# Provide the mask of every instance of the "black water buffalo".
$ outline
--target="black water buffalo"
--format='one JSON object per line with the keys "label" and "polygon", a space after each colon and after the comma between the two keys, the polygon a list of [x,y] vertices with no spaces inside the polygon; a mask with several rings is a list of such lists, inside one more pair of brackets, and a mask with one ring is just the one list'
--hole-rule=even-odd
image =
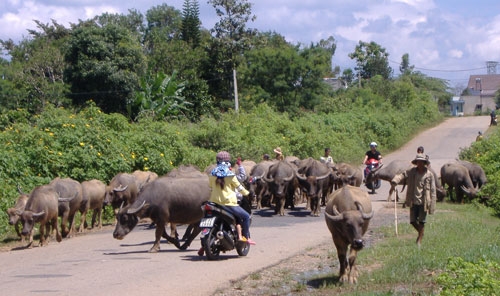
{"label": "black water buffalo", "polygon": [[[117,215],[117,223],[112,236],[116,239],[123,239],[137,224],[140,218],[149,218],[156,224],[155,239],[154,245],[149,252],[158,252],[160,249],[160,240],[162,236],[175,245],[178,249],[184,249],[188,247],[192,241],[200,231],[198,223],[203,216],[201,204],[209,199],[210,193],[207,176],[199,178],[183,178],[161,177],[146,185],[140,193],[135,202],[120,209]],[[165,230],[166,223],[179,224],[190,224],[193,230],[190,236],[181,247],[178,240],[168,235]]]}
{"label": "black water buffalo", "polygon": [[[358,187],[347,185],[335,191],[329,196],[325,211],[325,220],[328,228],[331,233],[337,252],[340,265],[339,278],[341,282],[349,281],[351,283],[356,283],[358,275],[357,269],[355,265],[357,254],[364,246],[363,236],[368,228],[370,219],[373,217],[372,205],[368,193]],[[349,248],[349,257],[346,256]]]}
{"label": "black water buffalo", "polygon": [[[58,177],[51,181],[49,185],[53,186],[59,197],[59,206],[58,213],[61,218],[61,232],[63,237],[71,237],[75,232],[75,223],[74,218],[77,211],[82,211],[82,188],[79,182],[70,178],[60,178]],[[85,215],[81,215],[80,225],[85,223]],[[69,222],[69,228],[67,227]]]}
{"label": "black water buffalo", "polygon": [[264,177],[265,177],[270,167],[274,162],[266,160],[260,162],[255,165],[249,173],[249,182],[248,189],[252,196],[255,196],[256,206],[257,209],[261,209],[263,205],[271,207],[271,198],[267,182],[264,181]]}
{"label": "black water buffalo", "polygon": [[329,188],[333,185],[333,175],[331,169],[324,163],[323,163],[310,157],[301,161],[296,176],[299,184],[303,191],[306,193],[310,207],[312,216],[319,216],[321,211],[320,206],[320,200],[324,201],[329,192]]}
{"label": "black water buffalo", "polygon": [[455,189],[456,201],[463,204],[463,200],[464,192],[471,199],[475,198],[478,190],[474,186],[469,174],[468,169],[464,166],[458,163],[445,163],[441,168],[441,183],[443,187],[448,184],[448,192],[451,200],[453,200],[453,189]]}
{"label": "black water buffalo", "polygon": [[275,214],[279,214],[280,216],[284,216],[284,209],[286,204],[291,206],[291,209],[294,209],[294,196],[295,190],[298,186],[295,170],[289,162],[285,161],[277,161],[272,164],[269,168],[268,172],[264,179],[268,184],[269,190],[272,195],[275,202]]}
{"label": "black water buffalo", "polygon": [[353,165],[346,163],[339,163],[331,166],[334,173],[334,187],[331,189],[338,189],[346,185],[361,187],[363,180],[363,174],[362,169]]}
{"label": "black water buffalo", "polygon": [[[35,223],[40,223],[39,233],[40,231],[40,246],[44,246],[47,243],[51,233],[50,228],[52,225],[52,230],[56,232],[56,238],[59,243],[63,239],[57,225],[58,221],[58,202],[59,195],[53,186],[49,185],[43,185],[37,187],[31,192],[24,211],[19,213],[23,222],[23,227],[22,234],[27,235],[33,231]],[[32,242],[31,241],[27,247],[32,248]]]}
{"label": "black water buffalo", "polygon": [[139,188],[137,187],[136,178],[134,175],[126,173],[119,173],[115,175],[106,187],[106,193],[104,203],[104,205],[111,205],[116,215],[117,210],[119,207],[133,203],[136,199],[139,192]]}
{"label": "black water buffalo", "polygon": [[[94,228],[97,219],[98,230],[102,228],[102,211],[104,202],[105,194],[105,189],[106,185],[101,181],[96,179],[81,182],[82,190],[82,207],[80,211],[84,217],[89,210],[93,210],[93,213],[91,221],[91,228]],[[80,232],[87,228],[87,223],[85,218],[84,224],[80,224]]]}
{"label": "black water buffalo", "polygon": [[[29,196],[28,194],[24,193],[18,187],[19,194],[20,194],[17,199],[15,204],[14,207],[10,208],[7,209],[7,213],[9,217],[9,223],[10,225],[14,225],[17,235],[21,238],[21,242],[24,243],[25,242],[25,238],[26,236],[21,234],[22,226],[22,222],[20,218],[20,215],[24,210],[26,206]],[[32,231],[29,235],[29,240],[30,244],[33,240],[33,238]],[[20,229],[19,225],[20,227],[21,225],[21,231]]]}
{"label": "black water buffalo", "polygon": [[479,190],[487,181],[486,175],[484,171],[480,165],[476,163],[474,163],[467,161],[462,160],[458,161],[458,163],[464,166],[468,169],[470,177],[474,187],[475,187]]}

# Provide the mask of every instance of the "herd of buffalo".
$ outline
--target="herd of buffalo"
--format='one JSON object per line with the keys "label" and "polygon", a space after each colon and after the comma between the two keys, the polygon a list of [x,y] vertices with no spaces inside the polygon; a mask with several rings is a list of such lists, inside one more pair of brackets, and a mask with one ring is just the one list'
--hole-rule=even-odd
{"label": "herd of buffalo", "polygon": [[[209,199],[208,174],[212,167],[207,167],[203,172],[194,166],[182,166],[159,178],[156,173],[141,171],[117,174],[107,185],[98,179],[80,182],[69,178],[56,178],[48,184],[36,187],[28,195],[19,189],[20,194],[15,205],[7,210],[9,221],[23,241],[29,237],[27,247],[33,247],[33,227],[38,222],[40,231],[40,246],[45,245],[54,231],[58,242],[64,237],[68,238],[76,233],[75,218],[78,211],[81,217],[78,232],[83,232],[88,227],[86,219],[88,211],[93,210],[90,228],[102,227],[102,209],[110,204],[116,215],[116,226],[112,237],[122,240],[143,218],[149,218],[156,227],[154,244],[149,252],[159,252],[161,237],[165,238],[179,249],[186,249],[199,233],[199,221],[203,217],[202,202]],[[361,250],[364,244],[363,236],[373,215],[371,202],[367,191],[361,188],[364,177],[361,168],[346,163],[326,164],[312,158],[301,159],[290,156],[281,161],[265,160],[258,163],[247,160],[241,163],[247,173],[243,184],[250,192],[249,198],[244,200],[250,208],[274,207],[275,215],[285,215],[285,207],[293,209],[297,204],[306,202],[306,209],[311,211],[311,216],[320,216],[321,206],[325,206],[325,221],[334,241],[340,263],[340,281],[357,282],[357,272],[354,264],[357,251]],[[468,198],[474,198],[480,188],[486,181],[485,172],[476,164],[464,161],[458,161],[442,165],[439,179],[436,175],[437,201],[442,201],[447,194],[446,185],[451,200],[462,202],[465,194]],[[365,178],[367,183],[378,179],[390,182],[395,175],[411,167],[411,162],[395,160],[373,171]],[[177,236],[176,225],[189,225],[182,239]],[[395,188],[390,189],[388,200],[390,200]],[[170,234],[165,230],[170,224]],[[60,220],[60,232],[58,226],[59,216]]]}

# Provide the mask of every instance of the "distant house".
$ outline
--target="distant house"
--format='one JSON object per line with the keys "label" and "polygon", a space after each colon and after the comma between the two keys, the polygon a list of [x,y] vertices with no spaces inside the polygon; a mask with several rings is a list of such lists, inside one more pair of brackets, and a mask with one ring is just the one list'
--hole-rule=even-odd
{"label": "distant house", "polygon": [[322,80],[331,86],[333,90],[337,90],[343,88],[347,89],[347,85],[345,82],[338,78],[332,78],[326,77]]}
{"label": "distant house", "polygon": [[455,116],[461,116],[456,111],[459,101],[463,102],[463,115],[472,115],[477,112],[482,113],[489,113],[489,111],[496,108],[495,97],[496,92],[500,89],[500,74],[485,74],[483,75],[471,75],[467,86],[468,94],[461,96],[459,100],[458,99],[454,105],[452,98],[451,105],[451,114]]}

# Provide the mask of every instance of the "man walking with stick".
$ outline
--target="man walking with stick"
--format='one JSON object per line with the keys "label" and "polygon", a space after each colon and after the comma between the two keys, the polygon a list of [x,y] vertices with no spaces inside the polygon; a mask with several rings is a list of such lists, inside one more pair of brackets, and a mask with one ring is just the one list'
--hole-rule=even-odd
{"label": "man walking with stick", "polygon": [[431,171],[427,168],[429,161],[424,154],[417,154],[415,159],[411,162],[416,166],[404,172],[397,175],[392,179],[391,184],[395,185],[406,182],[407,188],[405,204],[410,208],[410,223],[418,232],[416,243],[420,247],[424,234],[424,230],[427,213],[432,214],[434,213],[436,202],[436,190],[434,176]]}

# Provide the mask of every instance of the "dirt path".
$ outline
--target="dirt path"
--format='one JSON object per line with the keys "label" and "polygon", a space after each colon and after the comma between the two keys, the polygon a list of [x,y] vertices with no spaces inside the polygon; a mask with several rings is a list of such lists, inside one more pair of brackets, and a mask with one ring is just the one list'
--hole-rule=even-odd
{"label": "dirt path", "polygon": [[[36,293],[47,295],[96,295],[139,294],[156,295],[168,293],[170,295],[209,295],[225,289],[233,291],[229,284],[248,275],[286,261],[313,248],[327,248],[333,245],[323,217],[313,219],[302,217],[276,217],[259,217],[260,221],[252,225],[252,237],[259,243],[251,248],[249,256],[238,258],[236,252],[228,253],[224,260],[210,262],[198,256],[199,238],[184,252],[162,242],[160,253],[152,254],[147,252],[152,245],[154,231],[141,226],[136,228],[122,241],[113,240],[110,229],[63,240],[60,244],[52,240],[47,247],[28,249],[16,249],[1,253],[0,285],[4,295],[23,295]],[[489,123],[489,117],[475,117],[451,118],[439,126],[421,134],[401,149],[384,158],[385,162],[398,158],[411,160],[415,156],[416,146],[423,145],[430,156],[433,167],[438,168],[445,162],[457,158],[459,149],[467,146],[474,140],[479,130],[484,131]],[[372,195],[373,206],[376,211],[376,215],[387,216],[378,210],[388,208],[387,198],[388,186],[384,182],[377,194]],[[323,260],[337,260],[333,257]]]}

